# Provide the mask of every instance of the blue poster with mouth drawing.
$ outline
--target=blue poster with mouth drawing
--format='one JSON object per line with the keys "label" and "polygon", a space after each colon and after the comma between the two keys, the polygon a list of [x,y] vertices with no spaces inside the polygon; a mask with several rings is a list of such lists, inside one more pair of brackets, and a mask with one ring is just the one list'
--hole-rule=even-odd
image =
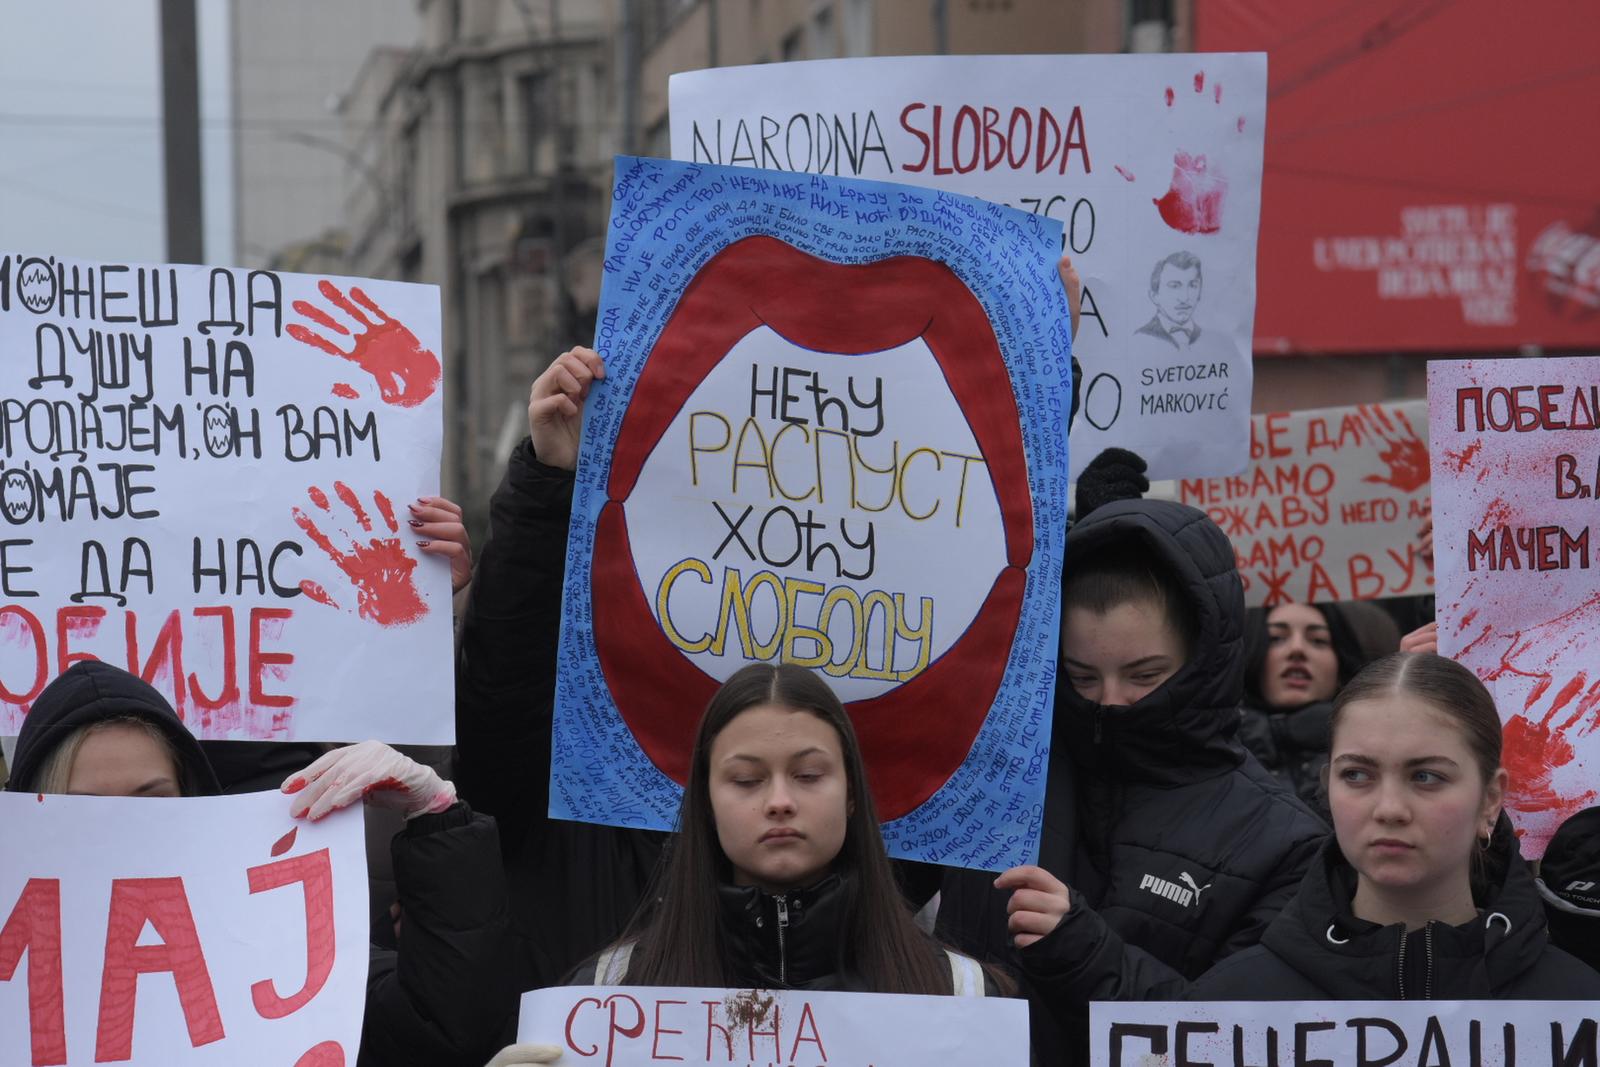
{"label": "blue poster with mouth drawing", "polygon": [[1058,642],[1060,576],[1067,507],[1067,422],[1071,395],[1069,317],[1056,262],[1063,234],[1058,222],[964,196],[876,182],[618,157],[595,347],[607,364],[586,403],[569,541],[556,704],[550,811],[556,817],[660,829],[674,825],[700,716],[721,682],[747,663],[784,661],[814,669],[846,705],[866,763],[873,799],[891,855],[997,870],[1037,856]]}

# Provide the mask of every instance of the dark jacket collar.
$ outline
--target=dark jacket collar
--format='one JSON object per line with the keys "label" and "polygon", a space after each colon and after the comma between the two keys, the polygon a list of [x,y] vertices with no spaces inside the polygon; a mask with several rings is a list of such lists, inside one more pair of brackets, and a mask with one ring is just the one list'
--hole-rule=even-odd
{"label": "dark jacket collar", "polygon": [[[1353,917],[1350,910],[1357,878],[1331,834],[1295,896],[1264,933],[1263,945],[1331,996],[1353,999],[1384,999],[1400,997],[1402,925],[1382,926]],[[1427,942],[1431,959],[1422,961],[1432,974],[1431,995],[1436,999],[1486,996],[1502,990],[1537,963],[1548,939],[1545,918],[1531,872],[1521,857],[1508,821],[1502,817],[1487,856],[1487,875],[1476,894],[1479,911],[1475,919],[1455,927],[1442,922],[1428,923]]]}
{"label": "dark jacket collar", "polygon": [[154,687],[126,671],[98,661],[79,661],[48,685],[33,704],[20,731],[7,791],[30,791],[49,755],[78,728],[118,718],[133,717],[155,724],[172,743],[180,759],[187,792],[193,795],[217,795],[221,790],[213,770],[199,744],[164,697]]}
{"label": "dark jacket collar", "polygon": [[764,988],[793,988],[840,984],[850,892],[850,884],[842,875],[831,874],[813,886],[779,895],[771,895],[757,888],[723,884],[719,889],[734,985]]}
{"label": "dark jacket collar", "polygon": [[1131,707],[1103,707],[1080,698],[1063,676],[1058,681],[1053,735],[1059,752],[1065,750],[1085,769],[1122,779],[1172,785],[1209,778],[1237,767],[1245,756],[1236,739],[1243,678],[1243,592],[1230,542],[1220,529],[1199,510],[1165,500],[1126,500],[1103,505],[1073,527],[1068,535],[1065,566],[1069,573],[1076,559],[1087,559],[1104,547],[1140,541],[1175,574],[1195,610],[1200,629],[1190,658],[1174,677]]}

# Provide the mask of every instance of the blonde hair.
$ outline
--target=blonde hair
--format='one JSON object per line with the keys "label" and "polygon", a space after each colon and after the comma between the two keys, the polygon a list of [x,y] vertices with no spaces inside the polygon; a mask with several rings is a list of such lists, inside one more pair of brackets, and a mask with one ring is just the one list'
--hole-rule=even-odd
{"label": "blonde hair", "polygon": [[172,761],[181,794],[187,796],[192,794],[186,767],[171,739],[158,726],[146,719],[130,715],[124,715],[80,726],[67,735],[44,759],[31,786],[24,791],[46,794],[65,794],[68,790],[74,765],[79,749],[90,734],[112,726],[131,726],[141,730],[157,742]]}

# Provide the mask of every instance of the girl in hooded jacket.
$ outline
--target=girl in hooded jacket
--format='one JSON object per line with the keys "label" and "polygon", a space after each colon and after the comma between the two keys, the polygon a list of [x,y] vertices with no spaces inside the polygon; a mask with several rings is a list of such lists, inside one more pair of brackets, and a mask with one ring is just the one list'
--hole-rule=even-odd
{"label": "girl in hooded jacket", "polygon": [[[732,675],[714,695],[698,727],[677,828],[646,901],[619,941],[578,967],[571,984],[832,990],[933,995],[982,995],[1001,992],[998,984],[974,960],[945,950],[918,928],[899,890],[884,847],[856,735],[838,698],[812,671],[795,665],[751,664]],[[502,1052],[498,1064],[557,1062],[561,1048],[523,1044]]]}
{"label": "girl in hooded jacket", "polygon": [[[514,1007],[503,879],[494,822],[456,801],[454,788],[428,768],[375,741],[332,751],[289,780],[291,817],[318,818],[358,800],[402,809],[409,821],[392,843],[398,892],[405,911],[398,950],[371,949],[365,1016],[356,1067],[477,1067],[495,1046],[499,1023]],[[162,694],[138,676],[93,659],[75,664],[44,688],[23,721],[7,791],[118,797],[209,797],[223,792],[205,751]]]}
{"label": "girl in hooded jacket", "polygon": [[1364,663],[1356,634],[1339,605],[1285,603],[1269,608],[1254,608],[1247,613],[1245,630],[1246,664],[1240,740],[1264,766],[1311,807],[1322,810],[1322,769],[1327,760],[1332,700]]}
{"label": "girl in hooded jacket", "polygon": [[1335,831],[1302,881],[1298,894],[1265,931],[1260,945],[1225,960],[1188,989],[1192,1000],[1600,999],[1600,974],[1549,943],[1542,901],[1502,808],[1508,775],[1501,765],[1501,721],[1490,695],[1471,671],[1434,653],[1396,653],[1370,664],[1343,689],[1334,703],[1328,795]]}
{"label": "girl in hooded jacket", "polygon": [[1104,504],[1072,527],[1067,538],[1061,653],[1038,865],[1013,869],[996,878],[977,871],[946,876],[935,930],[950,943],[987,959],[1017,964],[1031,989],[1034,1050],[1040,1062],[1065,1063],[1084,1057],[1090,1000],[1172,1000],[1218,960],[1253,944],[1293,893],[1327,831],[1320,819],[1246,752],[1236,737],[1243,670],[1243,590],[1229,539],[1202,512],[1167,500],[1125,500]]}

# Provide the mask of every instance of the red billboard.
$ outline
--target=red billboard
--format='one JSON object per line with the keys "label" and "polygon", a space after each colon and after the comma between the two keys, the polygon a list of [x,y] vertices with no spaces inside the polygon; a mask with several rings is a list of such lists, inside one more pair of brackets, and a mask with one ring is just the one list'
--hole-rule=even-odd
{"label": "red billboard", "polygon": [[1422,350],[1600,349],[1600,14],[1592,0],[1356,0],[1352,2],[1195,0],[1195,51],[1267,51],[1269,86],[1255,342],[1257,354]]}

